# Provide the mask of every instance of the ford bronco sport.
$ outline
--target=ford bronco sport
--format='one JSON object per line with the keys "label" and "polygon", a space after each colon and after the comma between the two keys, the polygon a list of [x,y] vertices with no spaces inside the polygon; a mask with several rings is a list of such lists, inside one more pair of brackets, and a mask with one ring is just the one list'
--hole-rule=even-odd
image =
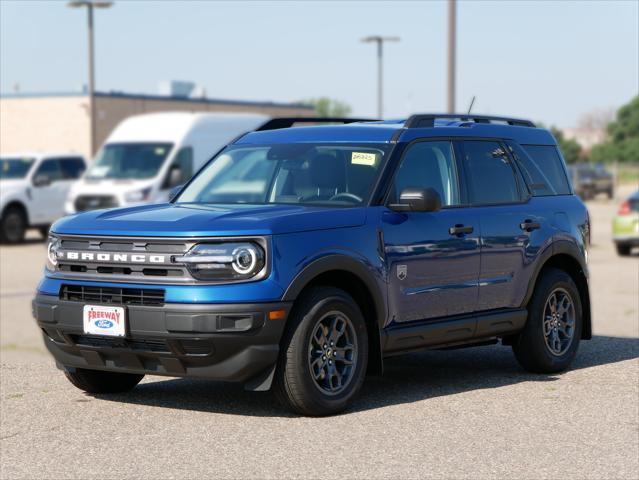
{"label": "ford bronco sport", "polygon": [[289,408],[306,415],[327,415],[343,410],[360,390],[366,373],[381,374],[385,357],[414,350],[462,347],[495,343],[511,346],[519,363],[530,372],[551,373],[565,370],[574,359],[580,340],[591,338],[591,317],[586,263],[590,221],[585,207],[572,190],[554,136],[526,120],[480,116],[422,114],[405,120],[279,129],[245,134],[216,155],[169,203],[84,213],[59,220],[50,231],[46,272],[33,303],[35,316],[57,364],[76,387],[97,394],[132,390],[146,374],[206,378],[242,382],[250,390],[274,389]]}

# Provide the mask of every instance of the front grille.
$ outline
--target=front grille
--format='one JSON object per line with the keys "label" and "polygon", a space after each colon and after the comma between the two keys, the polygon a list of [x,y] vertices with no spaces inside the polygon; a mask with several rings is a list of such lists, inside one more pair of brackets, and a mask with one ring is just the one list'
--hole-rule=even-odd
{"label": "front grille", "polygon": [[104,195],[81,195],[76,198],[74,205],[77,212],[81,212],[91,210],[118,207],[118,202],[114,196]]}
{"label": "front grille", "polygon": [[74,301],[88,303],[94,302],[100,304],[132,305],[153,306],[160,306],[164,305],[165,299],[165,291],[161,289],[116,288],[112,287],[98,287],[79,285],[62,285],[60,292],[60,300]]}
{"label": "front grille", "polygon": [[140,351],[146,351],[158,353],[171,353],[165,341],[159,340],[136,340],[120,338],[95,337],[83,335],[74,335],[72,338],[76,345],[103,348],[113,348],[128,349]]}
{"label": "front grille", "polygon": [[[183,255],[198,242],[191,240],[156,238],[96,237],[72,236],[60,236],[59,258],[57,268],[59,272],[68,278],[93,280],[98,279],[109,281],[133,283],[139,281],[146,283],[186,283],[195,281],[184,264],[173,263],[173,257]],[[66,256],[71,252],[73,257]]]}

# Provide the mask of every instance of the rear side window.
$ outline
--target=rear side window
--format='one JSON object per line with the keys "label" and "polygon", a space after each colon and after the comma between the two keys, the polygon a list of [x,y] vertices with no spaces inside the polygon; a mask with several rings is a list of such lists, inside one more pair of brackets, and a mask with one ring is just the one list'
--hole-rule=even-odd
{"label": "rear side window", "polygon": [[515,203],[521,200],[514,167],[505,151],[499,143],[490,141],[463,141],[464,161],[471,204],[492,204]]}
{"label": "rear side window", "polygon": [[522,154],[516,155],[528,179],[534,196],[557,195],[562,195],[571,194],[570,190],[569,181],[565,173],[563,161],[555,146],[529,145],[521,145],[528,155]]}
{"label": "rear side window", "polygon": [[86,167],[84,161],[80,158],[72,157],[67,158],[59,158],[60,166],[62,173],[64,179],[71,179],[69,180],[77,179],[81,176],[84,171]]}

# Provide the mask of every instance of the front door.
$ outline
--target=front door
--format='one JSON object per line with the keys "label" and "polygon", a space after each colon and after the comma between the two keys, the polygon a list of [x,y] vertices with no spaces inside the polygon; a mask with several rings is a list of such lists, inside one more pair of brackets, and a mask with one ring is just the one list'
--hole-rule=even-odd
{"label": "front door", "polygon": [[[46,224],[51,223],[62,216],[69,185],[67,181],[65,181],[57,159],[47,159],[42,162],[34,173],[32,177],[30,219],[30,224]],[[45,183],[39,183],[38,180],[43,180],[46,179]]]}
{"label": "front door", "polygon": [[452,144],[448,141],[422,141],[410,145],[404,154],[393,182],[389,203],[397,203],[402,189],[410,187],[431,187],[439,193],[442,200],[442,210],[435,212],[395,212],[385,208],[382,212],[381,224],[389,277],[388,281],[390,318],[397,323],[471,313],[476,309],[480,260],[480,223],[470,210],[461,206],[458,170]]}

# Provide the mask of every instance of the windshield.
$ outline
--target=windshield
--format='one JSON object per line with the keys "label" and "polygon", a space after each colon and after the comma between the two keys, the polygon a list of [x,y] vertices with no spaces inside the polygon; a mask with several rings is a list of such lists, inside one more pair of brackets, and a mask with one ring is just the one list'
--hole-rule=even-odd
{"label": "windshield", "polygon": [[29,171],[34,161],[34,158],[0,158],[0,179],[18,179],[25,178]]}
{"label": "windshield", "polygon": [[322,204],[332,206],[351,206],[364,204],[368,199],[388,146],[359,146],[315,144],[285,144],[265,146],[233,146],[226,149],[205,168],[179,196],[177,203],[265,204],[274,203],[303,204]]}
{"label": "windshield", "polygon": [[106,144],[98,153],[94,162],[88,170],[86,175],[87,179],[145,179],[155,177],[172,147],[171,143],[118,143],[116,144]]}

